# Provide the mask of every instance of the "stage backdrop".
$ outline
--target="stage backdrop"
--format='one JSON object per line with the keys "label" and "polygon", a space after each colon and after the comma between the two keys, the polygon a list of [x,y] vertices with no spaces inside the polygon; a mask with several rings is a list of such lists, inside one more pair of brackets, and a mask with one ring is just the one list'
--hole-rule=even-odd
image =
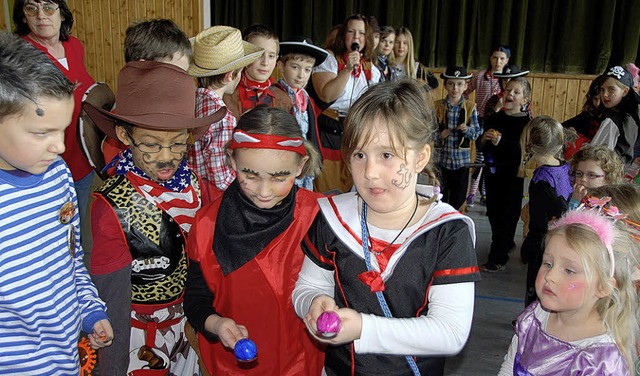
{"label": "stage backdrop", "polygon": [[316,44],[321,45],[332,26],[341,23],[351,14],[358,13],[376,16],[380,25],[405,26],[412,30],[417,55],[420,61],[430,67],[444,67],[451,64],[464,65],[474,70],[487,67],[489,51],[499,43],[509,44],[514,54],[512,62],[533,71],[544,72],[597,74],[603,72],[607,66],[635,61],[640,47],[640,0],[515,0],[422,0],[393,1],[383,0],[279,0],[273,1],[251,0],[211,0],[211,20],[213,25],[230,25],[242,29],[257,22],[273,27],[280,36],[286,38],[292,35],[311,36]]}

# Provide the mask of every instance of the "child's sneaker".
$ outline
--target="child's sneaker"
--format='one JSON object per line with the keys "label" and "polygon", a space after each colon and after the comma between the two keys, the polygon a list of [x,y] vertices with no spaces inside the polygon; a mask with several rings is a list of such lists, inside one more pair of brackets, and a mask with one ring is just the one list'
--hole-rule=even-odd
{"label": "child's sneaker", "polygon": [[484,263],[486,264],[481,265],[480,269],[483,271],[492,273],[500,271],[505,269],[506,265],[499,264],[491,262]]}
{"label": "child's sneaker", "polygon": [[467,197],[467,207],[473,207],[474,205],[474,201],[475,195],[472,194]]}

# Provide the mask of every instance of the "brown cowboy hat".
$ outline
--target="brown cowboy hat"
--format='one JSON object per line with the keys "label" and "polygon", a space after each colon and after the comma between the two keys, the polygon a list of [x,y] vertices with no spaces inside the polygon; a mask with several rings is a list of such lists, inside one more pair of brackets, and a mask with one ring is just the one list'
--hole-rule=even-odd
{"label": "brown cowboy hat", "polygon": [[112,112],[94,106],[90,103],[83,103],[83,108],[99,129],[108,136],[117,139],[115,128],[116,122],[123,122],[139,127],[154,130],[164,130],[168,131],[184,129],[192,129],[194,139],[200,138],[212,123],[220,121],[226,115],[226,108],[222,108],[211,115],[203,118],[195,118],[195,94],[196,88],[192,77],[179,67],[165,63],[153,61],[134,61],[126,64],[119,73],[116,97],[116,109]]}

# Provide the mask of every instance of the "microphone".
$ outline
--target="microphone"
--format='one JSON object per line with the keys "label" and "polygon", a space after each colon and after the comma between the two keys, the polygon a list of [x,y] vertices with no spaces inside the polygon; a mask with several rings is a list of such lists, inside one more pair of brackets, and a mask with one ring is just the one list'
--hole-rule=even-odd
{"label": "microphone", "polygon": [[[351,45],[351,51],[359,51],[360,46],[359,45],[357,42],[353,42]],[[353,70],[353,72],[356,72],[357,70],[358,65],[354,65]]]}

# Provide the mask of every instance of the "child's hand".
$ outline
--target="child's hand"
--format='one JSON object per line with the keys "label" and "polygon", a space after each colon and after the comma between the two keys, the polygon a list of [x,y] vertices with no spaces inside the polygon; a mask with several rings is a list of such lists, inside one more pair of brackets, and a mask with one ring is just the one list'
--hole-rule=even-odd
{"label": "child's hand", "polygon": [[482,142],[490,141],[495,145],[497,145],[501,137],[501,133],[498,132],[494,129],[488,129],[484,134],[482,138]]}
{"label": "child's hand", "polygon": [[450,134],[451,133],[449,129],[446,129],[442,131],[441,136],[442,139],[446,139]]}
{"label": "child's hand", "polygon": [[229,349],[233,349],[237,341],[244,338],[248,338],[248,331],[245,326],[236,324],[234,320],[214,314],[208,317],[205,323],[205,329],[210,332],[218,336],[222,345]]}
{"label": "child's hand", "polygon": [[97,349],[109,346],[111,345],[114,338],[113,330],[110,324],[109,320],[103,319],[94,324],[93,333],[88,334],[88,338],[91,346],[93,349]]}
{"label": "child's hand", "polygon": [[316,322],[318,318],[323,312],[328,311],[337,311],[338,308],[336,304],[334,299],[326,295],[320,295],[315,297],[312,302],[308,312],[305,316],[303,321],[304,321],[307,328],[311,334],[316,335],[317,331],[317,327]]}
{"label": "child's hand", "polygon": [[467,124],[461,124],[457,126],[457,130],[461,131],[462,133],[466,133],[468,129],[469,128],[465,125]]}
{"label": "child's hand", "polygon": [[577,182],[574,185],[574,189],[571,197],[578,201],[581,201],[587,194],[587,188],[581,184]]}
{"label": "child's hand", "polygon": [[[320,342],[337,345],[351,342],[356,339],[360,338],[362,323],[361,315],[355,310],[348,308],[339,309],[336,304],[334,299],[326,295],[321,295],[313,299],[310,309],[304,319],[305,324],[309,332]],[[336,336],[330,339],[318,335],[317,324],[318,317],[325,311],[333,311],[337,313],[341,320],[341,326],[340,330]]]}

